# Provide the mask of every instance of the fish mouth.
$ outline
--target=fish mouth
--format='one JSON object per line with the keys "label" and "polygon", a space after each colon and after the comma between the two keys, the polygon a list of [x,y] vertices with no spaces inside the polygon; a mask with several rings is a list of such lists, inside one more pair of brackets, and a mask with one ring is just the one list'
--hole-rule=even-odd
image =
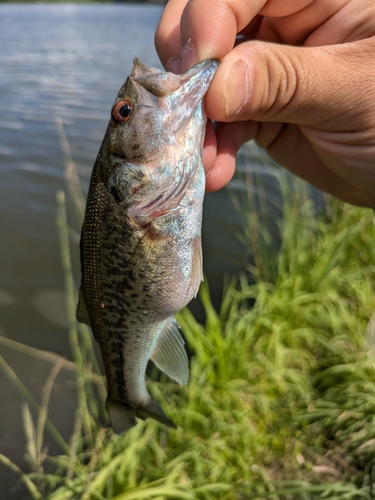
{"label": "fish mouth", "polygon": [[[119,94],[118,101],[131,95],[136,105],[133,115],[126,130],[131,130],[133,123],[135,132],[131,137],[139,144],[144,144],[143,153],[140,157],[126,157],[130,147],[123,147],[124,155],[118,169],[111,167],[106,185],[118,203],[126,207],[127,215],[142,224],[145,218],[154,219],[180,206],[184,197],[186,205],[188,197],[194,195],[188,191],[198,183],[197,179],[203,177],[202,186],[204,182],[204,175],[200,168],[206,118],[202,102],[219,64],[218,59],[207,59],[197,64],[184,74],[178,75],[168,72],[163,72],[144,63],[139,59],[135,59],[133,71]],[[124,143],[129,140],[124,131],[123,137],[119,132],[118,143]],[[124,180],[129,176],[134,185],[131,190]],[[142,179],[135,174],[141,171]]]}
{"label": "fish mouth", "polygon": [[[169,72],[165,72],[147,65],[140,58],[135,58],[131,74],[121,89],[115,103],[130,97],[136,104],[133,118],[129,120],[128,129],[135,120],[138,133],[143,142],[173,145],[175,132],[183,130],[194,114],[204,116],[202,102],[220,62],[216,59],[207,59],[197,64],[184,74],[179,75]],[[158,154],[161,149],[149,147],[136,158],[132,154],[130,159],[135,159],[136,163],[150,155],[151,151]],[[142,119],[147,126],[149,137],[145,137],[139,124]]]}
{"label": "fish mouth", "polygon": [[220,62],[216,59],[207,59],[195,65],[186,73],[179,76],[179,84],[176,90],[165,96],[166,104],[170,110],[173,110],[179,114],[184,115],[190,115],[194,109],[202,100],[211,82]]}
{"label": "fish mouth", "polygon": [[[160,98],[168,98],[171,104],[175,105],[180,104],[189,96],[194,108],[205,94],[218,67],[219,63],[218,59],[207,59],[197,64],[185,73],[180,75],[169,72],[163,72],[145,64],[140,58],[134,58],[134,66],[129,79],[136,84],[138,91],[142,88],[154,96]],[[142,94],[143,100],[146,94]]]}

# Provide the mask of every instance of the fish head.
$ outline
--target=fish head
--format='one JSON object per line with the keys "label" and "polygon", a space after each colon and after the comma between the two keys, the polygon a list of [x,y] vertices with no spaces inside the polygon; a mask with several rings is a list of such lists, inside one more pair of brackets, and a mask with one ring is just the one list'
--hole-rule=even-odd
{"label": "fish head", "polygon": [[[194,165],[189,160],[194,150],[201,154],[204,136],[205,120],[202,103],[203,98],[219,64],[217,60],[207,60],[200,63],[183,75],[177,75],[148,66],[139,59],[135,59],[133,70],[118,94],[113,106],[102,153],[106,160],[102,162],[102,172],[105,183],[118,202],[126,208],[133,207],[130,211],[145,216],[152,200],[160,196],[162,192],[172,191],[176,183],[181,183],[182,177],[191,175]],[[162,212],[163,206],[157,209]]]}

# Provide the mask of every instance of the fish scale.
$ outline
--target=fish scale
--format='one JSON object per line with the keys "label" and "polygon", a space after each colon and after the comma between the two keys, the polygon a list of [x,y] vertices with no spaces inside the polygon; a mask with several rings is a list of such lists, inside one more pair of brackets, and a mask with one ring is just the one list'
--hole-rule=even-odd
{"label": "fish scale", "polygon": [[118,433],[126,431],[136,424],[136,418],[151,417],[171,427],[176,427],[156,401],[150,397],[145,384],[146,367],[150,359],[171,378],[180,383],[188,383],[188,360],[174,314],[184,307],[197,292],[202,278],[201,230],[204,177],[201,154],[203,145],[205,122],[202,100],[219,63],[215,60],[203,61],[184,75],[177,76],[148,66],[136,58],[131,75],[120,90],[112,109],[112,115],[91,176],[81,240],[81,262],[82,278],[77,315],[78,319],[90,325],[101,349],[108,388],[106,404],[114,431]]}

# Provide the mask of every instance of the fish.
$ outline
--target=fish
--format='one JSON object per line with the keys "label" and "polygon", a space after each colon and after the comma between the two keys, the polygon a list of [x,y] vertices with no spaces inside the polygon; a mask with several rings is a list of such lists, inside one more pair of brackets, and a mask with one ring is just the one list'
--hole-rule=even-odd
{"label": "fish", "polygon": [[161,71],[136,58],[130,75],[120,90],[112,106],[111,117],[93,168],[88,193],[80,244],[81,266],[81,284],[77,309],[77,320],[89,325],[101,350],[107,383],[106,406],[114,433],[128,432],[141,419],[152,418],[172,428],[177,427],[150,395],[145,384],[146,368],[149,360],[178,384],[187,384],[189,376],[189,363],[179,326],[174,316],[197,294],[203,275],[201,232],[205,177],[202,161],[202,155],[206,118],[202,101],[220,62],[214,59],[204,60],[182,75]]}

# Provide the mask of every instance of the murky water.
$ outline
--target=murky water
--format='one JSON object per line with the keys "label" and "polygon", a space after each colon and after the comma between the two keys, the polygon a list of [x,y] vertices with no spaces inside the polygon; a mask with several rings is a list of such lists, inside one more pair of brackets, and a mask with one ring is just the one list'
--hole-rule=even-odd
{"label": "murky water", "polygon": [[[153,36],[161,11],[159,6],[103,5],[5,5],[0,5],[0,212],[2,236],[0,240],[0,335],[35,347],[53,351],[69,358],[70,350],[67,335],[62,273],[56,223],[56,191],[64,188],[64,160],[56,126],[56,117],[62,120],[69,143],[83,186],[87,189],[90,172],[106,127],[110,108],[119,88],[131,70],[133,57],[140,56],[150,65],[160,66],[153,44]],[[219,302],[223,275],[234,270],[236,264],[243,265],[247,257],[246,252],[233,234],[240,229],[238,217],[230,199],[230,192],[240,193],[246,190],[243,181],[233,180],[230,189],[206,198],[204,237],[205,267],[215,300]],[[21,396],[0,370],[0,452],[21,463],[24,444],[21,414]],[[35,397],[40,400],[42,386],[51,368],[51,363],[16,351],[0,343],[0,353]],[[75,405],[73,391],[66,382],[72,376],[62,371],[53,396],[51,415],[64,435],[68,435],[71,429],[72,411]],[[15,477],[1,466],[0,471],[0,496],[2,500],[18,498],[20,492],[10,489]],[[272,175],[264,175],[266,191],[259,190],[260,196],[277,205],[278,195]],[[73,260],[77,284],[79,280],[78,245],[72,245]],[[246,167],[255,172],[260,164],[255,160]]]}

